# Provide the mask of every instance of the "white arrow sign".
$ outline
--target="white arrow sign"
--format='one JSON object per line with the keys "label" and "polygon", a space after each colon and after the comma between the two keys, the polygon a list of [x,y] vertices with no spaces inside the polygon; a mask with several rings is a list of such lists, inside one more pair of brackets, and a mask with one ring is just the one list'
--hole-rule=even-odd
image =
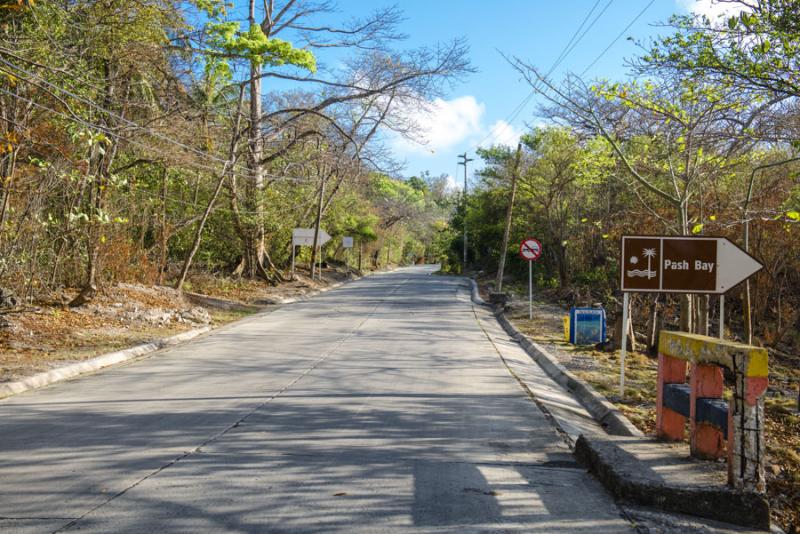
{"label": "white arrow sign", "polygon": [[[295,228],[293,231],[292,241],[294,246],[314,246],[314,228]],[[318,245],[321,246],[328,242],[332,238],[323,229],[319,229]]]}
{"label": "white arrow sign", "polygon": [[763,265],[743,250],[725,238],[717,242],[717,262],[719,269],[717,274],[716,285],[717,293],[723,293],[751,276],[763,268]]}
{"label": "white arrow sign", "polygon": [[691,237],[638,235],[634,236],[623,236],[621,256],[621,290],[628,292],[659,292],[723,294],[758,271],[764,266],[725,237]]}

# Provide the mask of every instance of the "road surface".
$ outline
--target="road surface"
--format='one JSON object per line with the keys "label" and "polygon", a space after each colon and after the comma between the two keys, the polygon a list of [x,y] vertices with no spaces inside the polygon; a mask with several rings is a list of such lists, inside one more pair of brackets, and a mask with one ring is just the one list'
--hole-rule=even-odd
{"label": "road surface", "polygon": [[115,368],[0,401],[0,532],[365,532],[630,532],[632,528],[600,485],[579,467],[556,431],[507,370],[477,321],[488,312],[471,304],[465,279],[433,276],[431,267],[416,267],[368,277],[307,301],[252,317],[194,341]]}

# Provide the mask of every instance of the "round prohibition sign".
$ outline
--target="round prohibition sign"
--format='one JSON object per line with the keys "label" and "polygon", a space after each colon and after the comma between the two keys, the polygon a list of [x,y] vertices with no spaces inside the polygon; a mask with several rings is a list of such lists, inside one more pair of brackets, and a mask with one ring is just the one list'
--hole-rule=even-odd
{"label": "round prohibition sign", "polygon": [[524,259],[528,261],[536,261],[542,255],[542,246],[540,242],[533,238],[526,238],[521,242],[519,254]]}

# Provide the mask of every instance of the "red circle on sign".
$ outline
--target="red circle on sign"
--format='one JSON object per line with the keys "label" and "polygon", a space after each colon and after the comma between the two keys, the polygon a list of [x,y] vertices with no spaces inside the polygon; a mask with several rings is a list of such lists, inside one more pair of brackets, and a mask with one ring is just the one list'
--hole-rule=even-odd
{"label": "red circle on sign", "polygon": [[541,256],[542,250],[542,245],[537,239],[531,238],[526,238],[521,242],[519,254],[524,259],[528,261],[536,261]]}

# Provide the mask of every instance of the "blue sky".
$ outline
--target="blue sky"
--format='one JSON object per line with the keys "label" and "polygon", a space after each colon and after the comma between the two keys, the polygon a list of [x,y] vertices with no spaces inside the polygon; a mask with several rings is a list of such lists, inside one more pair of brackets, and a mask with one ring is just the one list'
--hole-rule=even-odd
{"label": "blue sky", "polygon": [[[510,114],[529,93],[527,86],[500,55],[498,51],[517,56],[539,67],[549,69],[595,3],[595,0],[508,0],[492,2],[473,0],[402,0],[397,3],[407,18],[400,30],[409,35],[408,46],[420,46],[463,36],[469,41],[472,64],[479,70],[434,104],[435,115],[417,117],[418,124],[430,127],[427,132],[428,144],[423,146],[400,139],[388,140],[396,155],[407,163],[404,175],[409,176],[428,170],[434,175],[445,174],[453,176],[457,171],[457,154],[467,151],[473,158],[476,145],[500,142],[515,144],[520,131],[539,122],[535,115],[537,100],[531,101],[511,124],[506,124]],[[713,16],[720,12],[723,6],[715,6],[712,0],[655,0],[648,9],[598,61],[587,73],[588,78],[622,79],[626,77],[624,58],[637,55],[640,51],[627,37],[643,40],[668,30],[657,26],[674,13],[701,12]],[[556,80],[568,72],[581,73],[610,44],[649,2],[649,0],[610,0],[599,0],[590,22],[608,5],[604,12],[551,76]],[[391,5],[391,1],[340,0],[337,6],[350,15],[363,14],[380,5]]]}

